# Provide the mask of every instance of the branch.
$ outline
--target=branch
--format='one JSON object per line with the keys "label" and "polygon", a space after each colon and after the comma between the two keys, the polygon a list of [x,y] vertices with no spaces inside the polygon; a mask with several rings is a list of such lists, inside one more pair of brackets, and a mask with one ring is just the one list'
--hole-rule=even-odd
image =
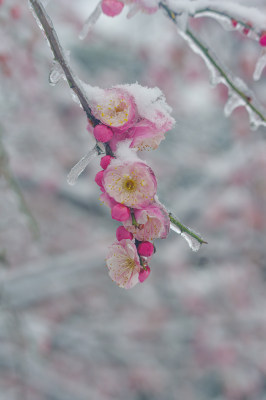
{"label": "branch", "polygon": [[59,63],[64,73],[70,88],[74,91],[80,102],[82,107],[93,126],[97,125],[100,121],[93,116],[91,109],[85,94],[83,90],[80,86],[77,79],[74,74],[68,62],[58,38],[58,37],[51,20],[40,1],[41,0],[29,0],[34,15],[37,19],[37,23],[40,24],[44,31],[46,37],[49,43],[54,56],[55,61]]}
{"label": "branch", "polygon": [[169,213],[169,216],[171,223],[178,227],[180,230],[180,234],[185,233],[189,234],[189,235],[195,239],[201,244],[208,244],[208,242],[204,240],[197,234],[193,231],[184,225],[174,217],[173,217],[172,213]]}
{"label": "branch", "polygon": [[[27,217],[30,229],[34,238],[38,238],[39,234],[39,227],[26,202],[19,186],[9,167],[8,161],[8,157],[3,145],[2,141],[0,136],[0,175],[3,175],[4,178],[17,197],[18,199],[20,211]],[[4,258],[1,255],[0,258]]]}
{"label": "branch", "polygon": [[[33,9],[34,14],[40,23],[48,40],[52,50],[55,59],[61,66],[71,89],[73,90],[78,97],[82,106],[93,126],[95,126],[101,122],[95,118],[92,112],[85,94],[79,85],[76,78],[69,65],[67,61],[60,43],[54,28],[52,22],[46,12],[39,0],[29,0],[30,3]],[[186,233],[188,234],[199,242],[199,244],[207,243],[196,234],[188,228],[186,227],[169,213],[170,221],[180,229],[180,233]],[[106,154],[110,154],[113,155],[109,146],[108,143],[105,146]],[[133,225],[137,225],[136,220],[133,212],[131,212]],[[159,4],[164,8],[170,12],[165,5]],[[172,18],[175,21],[176,14],[174,14],[174,19]]]}
{"label": "branch", "polygon": [[[229,88],[241,98],[244,101],[246,108],[254,112],[260,119],[265,126],[266,122],[266,118],[263,113],[263,112],[259,110],[258,106],[251,102],[253,97],[251,91],[247,90],[251,93],[246,94],[234,83],[234,79],[230,76],[220,64],[216,57],[209,48],[206,47],[192,32],[188,27],[184,33],[200,51],[206,58],[210,63],[219,73],[224,79],[228,85]],[[160,2],[159,6],[165,10],[169,18],[177,25],[177,18],[178,14],[170,9],[168,6]]]}

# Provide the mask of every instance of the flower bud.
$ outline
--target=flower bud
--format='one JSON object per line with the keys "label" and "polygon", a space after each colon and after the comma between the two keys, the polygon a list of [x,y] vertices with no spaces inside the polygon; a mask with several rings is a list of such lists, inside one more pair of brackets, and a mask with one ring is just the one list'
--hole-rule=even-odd
{"label": "flower bud", "polygon": [[119,226],[116,231],[116,236],[118,241],[121,241],[123,239],[128,239],[132,240],[133,238],[133,234],[127,231],[123,226]]}
{"label": "flower bud", "polygon": [[130,209],[126,206],[122,204],[116,204],[111,210],[111,214],[112,218],[118,221],[123,221],[127,220],[130,216]]}
{"label": "flower bud", "polygon": [[143,242],[141,242],[138,246],[138,253],[140,256],[149,257],[154,253],[154,248],[153,244],[147,241]]}
{"label": "flower bud", "polygon": [[112,139],[113,135],[113,134],[112,130],[108,127],[100,124],[101,125],[96,125],[93,132],[94,136],[97,141],[105,143],[110,141]]}

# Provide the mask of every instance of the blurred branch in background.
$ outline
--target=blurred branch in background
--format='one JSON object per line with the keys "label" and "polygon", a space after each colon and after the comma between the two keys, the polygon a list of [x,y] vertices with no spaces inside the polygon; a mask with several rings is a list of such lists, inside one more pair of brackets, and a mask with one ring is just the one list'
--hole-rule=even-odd
{"label": "blurred branch in background", "polygon": [[20,211],[26,216],[30,230],[35,240],[39,237],[39,229],[38,224],[36,220],[26,202],[22,192],[19,185],[10,168],[8,156],[3,143],[2,137],[0,131],[0,176],[2,175],[6,181],[16,197],[18,201]]}

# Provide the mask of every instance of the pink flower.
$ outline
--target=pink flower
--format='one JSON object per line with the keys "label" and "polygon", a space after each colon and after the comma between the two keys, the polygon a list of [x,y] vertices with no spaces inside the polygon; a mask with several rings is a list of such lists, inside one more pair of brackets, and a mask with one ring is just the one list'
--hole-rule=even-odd
{"label": "pink flower", "polygon": [[103,13],[109,16],[113,17],[121,13],[122,9],[123,9],[124,5],[121,1],[117,0],[102,0],[102,4],[101,5]]}
{"label": "pink flower", "polygon": [[112,208],[116,205],[119,204],[113,199],[112,199],[105,191],[101,194],[100,199],[102,202],[102,203],[111,208]]}
{"label": "pink flower", "polygon": [[112,244],[109,249],[106,260],[107,266],[109,270],[109,275],[113,281],[115,281],[118,285],[120,287],[127,289],[134,287],[139,281],[139,275],[141,267],[139,258],[135,244],[130,240],[124,239],[119,242],[116,242]]}
{"label": "pink flower", "polygon": [[143,119],[134,126],[131,131],[132,133],[133,139],[131,143],[130,147],[137,148],[140,150],[145,150],[156,149],[159,145],[161,141],[165,139],[164,135],[165,131],[161,129],[156,128],[155,124],[146,119]]}
{"label": "pink flower", "polygon": [[113,161],[104,172],[103,177],[103,185],[108,195],[116,201],[129,207],[138,208],[145,207],[153,202],[157,187],[156,179],[152,170],[145,164],[141,162],[134,162],[118,163]]}
{"label": "pink flower", "polygon": [[102,97],[98,100],[98,104],[94,105],[94,109],[93,109],[95,117],[99,119],[102,123],[111,127],[116,128],[122,132],[128,129],[132,125],[135,120],[136,114],[136,106],[133,97],[126,91],[119,88],[115,88],[111,89],[107,89]]}
{"label": "pink flower", "polygon": [[170,220],[167,212],[161,205],[153,204],[145,208],[133,210],[138,227],[132,225],[132,219],[130,218],[123,223],[126,229],[133,234],[136,239],[140,241],[153,241],[154,239],[161,238],[161,239],[166,238],[169,232],[170,226]]}

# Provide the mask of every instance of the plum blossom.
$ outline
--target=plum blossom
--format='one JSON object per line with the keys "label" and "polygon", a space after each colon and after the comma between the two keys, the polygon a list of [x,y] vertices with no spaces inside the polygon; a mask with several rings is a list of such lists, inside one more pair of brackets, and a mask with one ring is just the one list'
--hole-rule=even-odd
{"label": "plum blossom", "polygon": [[106,260],[107,266],[109,270],[109,275],[113,281],[115,281],[118,285],[120,287],[127,289],[134,287],[139,281],[139,275],[141,268],[140,261],[135,244],[131,240],[127,239],[123,239],[123,240],[113,243],[109,248]]}
{"label": "plum blossom", "polygon": [[125,131],[132,126],[136,116],[136,106],[133,97],[126,91],[119,88],[112,88],[104,91],[104,95],[100,97],[99,101],[95,104],[93,108],[94,114],[102,123],[110,127],[115,128],[121,132]]}
{"label": "plum blossom", "polygon": [[170,220],[167,211],[160,205],[155,203],[145,208],[133,210],[137,224],[137,226],[132,224],[132,218],[130,218],[123,223],[125,228],[134,235],[135,238],[140,241],[153,241],[154,239],[161,238],[161,239],[166,238],[169,232],[170,226]]}
{"label": "plum blossom", "polygon": [[122,163],[113,161],[104,172],[102,183],[107,194],[117,202],[125,205],[129,207],[138,208],[144,207],[152,203],[157,189],[157,183],[153,172],[144,162],[128,162]]}

